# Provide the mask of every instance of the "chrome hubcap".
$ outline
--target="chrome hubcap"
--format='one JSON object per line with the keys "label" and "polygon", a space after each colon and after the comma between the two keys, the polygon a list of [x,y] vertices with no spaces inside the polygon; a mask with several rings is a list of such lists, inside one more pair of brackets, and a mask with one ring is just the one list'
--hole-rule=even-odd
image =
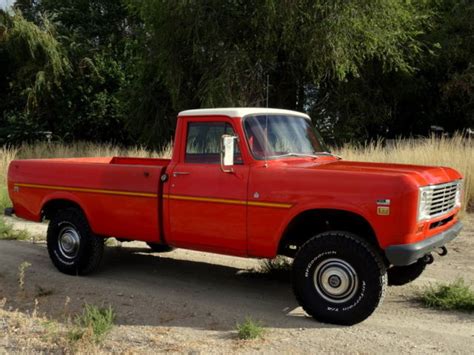
{"label": "chrome hubcap", "polygon": [[60,232],[59,237],[59,241],[58,245],[60,254],[65,258],[70,260],[78,256],[80,244],[80,234],[72,227],[68,226],[63,228]]}
{"label": "chrome hubcap", "polygon": [[351,299],[355,294],[357,290],[359,282],[358,277],[353,267],[344,260],[336,258],[331,258],[321,262],[315,269],[313,279],[315,287],[320,296],[326,300],[335,303],[342,303]]}

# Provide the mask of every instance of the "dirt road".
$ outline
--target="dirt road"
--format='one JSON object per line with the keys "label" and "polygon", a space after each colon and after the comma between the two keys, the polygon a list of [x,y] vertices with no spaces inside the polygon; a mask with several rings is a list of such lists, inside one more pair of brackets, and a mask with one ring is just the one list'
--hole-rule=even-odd
{"label": "dirt road", "polygon": [[[37,297],[39,311],[49,317],[62,322],[66,316],[79,311],[85,302],[98,305],[111,304],[117,312],[117,324],[103,345],[105,350],[128,351],[212,352],[217,353],[237,352],[294,353],[322,352],[403,353],[472,353],[474,349],[474,314],[436,311],[424,308],[413,300],[417,288],[432,281],[450,281],[459,276],[474,285],[474,214],[465,218],[465,228],[460,237],[451,243],[447,256],[431,265],[420,279],[408,286],[390,288],[383,304],[372,317],[361,324],[349,328],[318,323],[307,317],[295,302],[289,281],[273,280],[264,275],[252,273],[250,269],[258,267],[258,261],[180,250],[160,255],[151,253],[144,244],[135,243],[107,249],[102,269],[90,277],[73,277],[60,274],[50,263],[44,243],[0,241],[0,298],[7,298],[6,308],[18,308],[22,313],[31,311]],[[268,328],[263,339],[246,342],[236,340],[235,324],[244,320],[247,315],[262,322]],[[20,295],[18,283],[18,267],[24,260],[31,264],[25,275],[25,292]],[[46,225],[38,225],[34,233],[41,234]],[[39,297],[45,290],[51,295]],[[2,344],[0,332],[0,353]]]}

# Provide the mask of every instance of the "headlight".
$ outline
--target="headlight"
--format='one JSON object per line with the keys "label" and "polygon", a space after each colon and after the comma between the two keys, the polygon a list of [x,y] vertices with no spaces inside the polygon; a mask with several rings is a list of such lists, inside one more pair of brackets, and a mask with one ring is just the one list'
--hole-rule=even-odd
{"label": "headlight", "polygon": [[420,221],[425,220],[430,218],[430,212],[432,196],[433,191],[430,185],[425,187],[420,187],[419,190],[418,216],[418,221]]}
{"label": "headlight", "polygon": [[462,203],[463,191],[463,182],[461,179],[458,184],[458,185],[455,198],[455,205],[456,207],[460,207]]}

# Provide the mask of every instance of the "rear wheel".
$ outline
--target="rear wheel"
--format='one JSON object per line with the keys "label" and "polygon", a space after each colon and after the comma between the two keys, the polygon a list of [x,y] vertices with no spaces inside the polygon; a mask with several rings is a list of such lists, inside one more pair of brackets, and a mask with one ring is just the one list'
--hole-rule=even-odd
{"label": "rear wheel", "polygon": [[297,300],[306,312],[318,321],[335,324],[348,325],[359,323],[371,315],[383,299],[387,283],[386,269],[381,258],[374,248],[360,238],[350,233],[344,232],[326,232],[313,237],[302,246],[296,255],[293,265],[293,287]]}
{"label": "rear wheel", "polygon": [[104,239],[93,234],[85,217],[81,210],[74,208],[70,208],[58,211],[50,221],[47,234],[47,245],[49,254],[53,263],[59,271],[71,275],[84,275],[93,272],[99,267],[102,257],[104,249]]}
{"label": "rear wheel", "polygon": [[388,279],[388,286],[401,286],[411,282],[418,278],[422,274],[426,267],[426,263],[421,259],[415,263],[405,266],[394,266],[390,267],[387,271]]}

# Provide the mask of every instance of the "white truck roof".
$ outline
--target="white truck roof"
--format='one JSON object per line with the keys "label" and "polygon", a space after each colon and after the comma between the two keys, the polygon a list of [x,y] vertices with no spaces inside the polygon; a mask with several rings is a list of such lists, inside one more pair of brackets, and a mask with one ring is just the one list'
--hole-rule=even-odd
{"label": "white truck roof", "polygon": [[274,115],[290,115],[303,117],[309,119],[308,115],[300,112],[289,110],[271,108],[253,107],[236,107],[232,108],[218,108],[196,109],[183,111],[178,114],[179,117],[188,116],[201,116],[218,115],[232,117],[243,117],[249,115],[263,114]]}

